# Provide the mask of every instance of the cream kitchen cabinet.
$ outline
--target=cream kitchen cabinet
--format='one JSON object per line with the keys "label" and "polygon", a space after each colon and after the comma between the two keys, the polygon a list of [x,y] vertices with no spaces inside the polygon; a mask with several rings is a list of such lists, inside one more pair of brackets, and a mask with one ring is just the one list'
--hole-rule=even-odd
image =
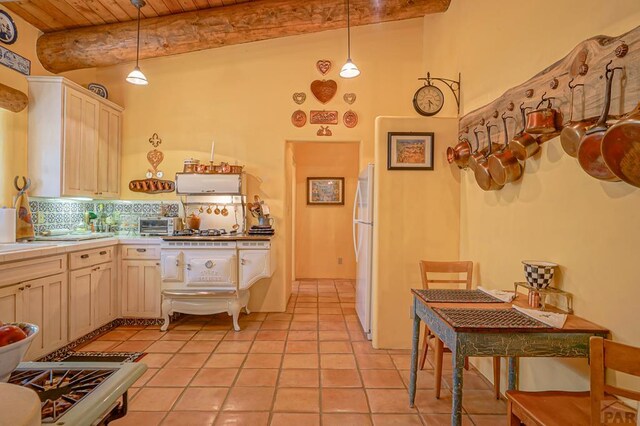
{"label": "cream kitchen cabinet", "polygon": [[117,292],[115,262],[109,262],[73,271],[69,275],[69,339],[74,340],[102,326],[117,317]]}
{"label": "cream kitchen cabinet", "polygon": [[92,198],[113,198],[119,196],[122,107],[100,97],[63,77],[49,76],[29,76],[28,164],[33,184],[30,195],[48,197],[73,196],[84,196]]}
{"label": "cream kitchen cabinet", "polygon": [[5,322],[3,323],[21,321],[23,314],[23,291],[24,289],[21,285],[17,284],[11,286],[0,288],[0,321]]}
{"label": "cream kitchen cabinet", "polygon": [[123,260],[121,270],[122,296],[122,315],[126,317],[149,318],[160,318],[161,296],[161,288],[160,265],[159,260]]}
{"label": "cream kitchen cabinet", "polygon": [[254,283],[260,279],[271,276],[270,250],[266,250],[239,250],[239,288],[244,289],[248,288]]}

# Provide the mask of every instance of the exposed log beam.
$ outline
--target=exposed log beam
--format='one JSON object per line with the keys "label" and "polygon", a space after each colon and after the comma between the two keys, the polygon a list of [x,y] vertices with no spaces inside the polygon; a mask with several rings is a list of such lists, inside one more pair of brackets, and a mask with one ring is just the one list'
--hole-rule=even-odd
{"label": "exposed log beam", "polygon": [[26,94],[18,90],[0,83],[0,108],[3,108],[13,112],[19,112],[23,110],[27,107],[28,103],[28,98]]}
{"label": "exposed log beam", "polygon": [[[140,55],[142,59],[166,56],[225,46],[346,27],[346,9],[344,0],[264,0],[146,19],[141,22],[141,46]],[[125,22],[43,34],[38,40],[37,47],[38,56],[45,69],[55,73],[83,68],[108,66],[135,60],[136,50],[136,22]],[[354,26],[421,17],[427,14],[445,12],[451,0],[351,0],[351,22]]]}

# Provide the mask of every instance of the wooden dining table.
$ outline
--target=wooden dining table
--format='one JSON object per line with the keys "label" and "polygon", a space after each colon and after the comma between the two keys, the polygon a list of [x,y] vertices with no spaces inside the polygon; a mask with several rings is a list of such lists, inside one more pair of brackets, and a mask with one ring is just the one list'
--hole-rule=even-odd
{"label": "wooden dining table", "polygon": [[517,358],[522,357],[551,357],[586,358],[589,354],[589,337],[594,336],[608,337],[610,331],[574,314],[569,314],[562,328],[540,326],[490,327],[465,326],[452,320],[445,312],[454,313],[448,309],[482,310],[493,309],[513,310],[513,306],[529,308],[526,295],[520,294],[510,303],[453,303],[428,301],[420,290],[412,290],[413,300],[413,331],[409,394],[409,403],[412,408],[415,402],[420,330],[420,321],[425,322],[432,334],[436,335],[452,351],[453,377],[451,425],[459,426],[462,421],[463,372],[465,361],[468,356],[487,357],[501,356],[509,358],[508,379],[508,389],[517,389]]}

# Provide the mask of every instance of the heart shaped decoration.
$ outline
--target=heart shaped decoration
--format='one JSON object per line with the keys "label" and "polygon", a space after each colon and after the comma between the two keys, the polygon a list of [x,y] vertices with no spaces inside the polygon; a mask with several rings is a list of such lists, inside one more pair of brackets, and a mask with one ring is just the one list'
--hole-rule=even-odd
{"label": "heart shaped decoration", "polygon": [[303,92],[295,92],[292,97],[295,103],[299,105],[303,104],[305,102],[306,98],[306,94]]}
{"label": "heart shaped decoration", "polygon": [[316,66],[318,70],[322,75],[326,75],[329,71],[330,70],[332,65],[331,61],[327,60],[318,60],[316,64]]}
{"label": "heart shaped decoration", "polygon": [[354,103],[356,100],[356,94],[354,93],[345,93],[343,97],[343,98],[346,103],[350,105]]}
{"label": "heart shaped decoration", "polygon": [[156,149],[153,150],[148,152],[147,157],[147,158],[153,169],[155,171],[164,158],[164,156],[162,152]]}
{"label": "heart shaped decoration", "polygon": [[310,89],[313,94],[317,100],[324,104],[330,101],[335,95],[337,91],[337,85],[336,81],[332,80],[314,80],[311,84]]}

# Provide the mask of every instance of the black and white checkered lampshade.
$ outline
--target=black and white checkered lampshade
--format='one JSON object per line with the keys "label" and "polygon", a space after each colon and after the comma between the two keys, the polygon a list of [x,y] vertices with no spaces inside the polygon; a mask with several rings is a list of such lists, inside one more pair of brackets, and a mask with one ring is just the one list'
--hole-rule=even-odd
{"label": "black and white checkered lampshade", "polygon": [[553,278],[555,269],[558,265],[550,262],[530,261],[523,261],[525,277],[529,285],[538,289],[543,289],[549,286]]}

